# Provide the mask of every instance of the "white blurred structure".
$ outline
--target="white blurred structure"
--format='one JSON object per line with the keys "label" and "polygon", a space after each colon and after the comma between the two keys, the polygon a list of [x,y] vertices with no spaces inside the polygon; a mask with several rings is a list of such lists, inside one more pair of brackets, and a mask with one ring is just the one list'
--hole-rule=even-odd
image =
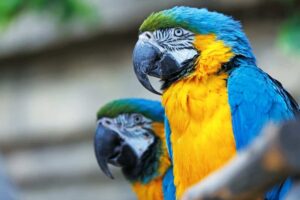
{"label": "white blurred structure", "polygon": [[17,189],[12,182],[8,176],[6,169],[5,164],[3,161],[2,157],[0,155],[0,199],[3,200],[19,200],[19,194]]}

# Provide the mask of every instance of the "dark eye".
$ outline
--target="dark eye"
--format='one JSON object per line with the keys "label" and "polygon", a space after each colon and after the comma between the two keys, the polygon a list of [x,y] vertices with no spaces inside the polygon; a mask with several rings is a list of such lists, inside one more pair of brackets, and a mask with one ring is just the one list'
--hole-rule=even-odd
{"label": "dark eye", "polygon": [[178,37],[182,36],[184,32],[183,31],[181,28],[175,28],[174,31],[174,35]]}
{"label": "dark eye", "polygon": [[134,121],[135,123],[139,123],[142,122],[142,116],[138,115],[134,115]]}

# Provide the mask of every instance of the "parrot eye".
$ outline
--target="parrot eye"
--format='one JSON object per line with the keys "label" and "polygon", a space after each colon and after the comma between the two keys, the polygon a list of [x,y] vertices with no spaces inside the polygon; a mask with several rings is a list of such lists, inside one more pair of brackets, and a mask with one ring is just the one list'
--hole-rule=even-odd
{"label": "parrot eye", "polygon": [[133,118],[134,122],[137,123],[141,123],[142,121],[142,116],[138,115],[134,115]]}
{"label": "parrot eye", "polygon": [[181,28],[175,28],[174,31],[174,36],[178,37],[182,36],[184,32],[183,31]]}

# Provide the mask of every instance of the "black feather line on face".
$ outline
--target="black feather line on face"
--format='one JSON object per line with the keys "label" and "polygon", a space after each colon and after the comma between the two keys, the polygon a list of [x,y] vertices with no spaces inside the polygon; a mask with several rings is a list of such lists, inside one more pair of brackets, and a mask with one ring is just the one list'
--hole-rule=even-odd
{"label": "black feather line on face", "polygon": [[165,29],[161,29],[153,32],[153,35],[156,41],[160,46],[166,50],[170,51],[174,51],[184,49],[194,49],[193,47],[194,33],[188,32],[187,30],[181,29],[181,30],[185,32],[183,35],[179,36],[174,35],[174,28],[169,28]]}
{"label": "black feather line on face", "polygon": [[168,78],[169,79],[162,80],[163,83],[161,87],[161,90],[165,90],[171,85],[177,81],[182,79],[192,73],[195,69],[196,61],[200,54],[199,51],[194,57],[183,62],[182,65],[181,70],[173,74],[172,77]]}

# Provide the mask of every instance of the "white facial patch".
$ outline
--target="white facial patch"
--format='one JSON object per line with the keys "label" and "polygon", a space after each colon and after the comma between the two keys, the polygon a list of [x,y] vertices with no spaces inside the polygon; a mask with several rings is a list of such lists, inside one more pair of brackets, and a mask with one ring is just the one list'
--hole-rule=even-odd
{"label": "white facial patch", "polygon": [[125,135],[120,136],[130,145],[137,155],[139,157],[141,157],[148,148],[154,141],[154,137],[155,136],[151,135],[147,137],[142,134],[140,136],[134,137],[129,137]]}
{"label": "white facial patch", "polygon": [[155,38],[153,34],[150,32],[146,32],[139,35],[139,40],[143,42],[143,43],[147,42],[150,43],[161,51],[162,53],[166,51],[166,50],[157,43]]}
{"label": "white facial patch", "polygon": [[155,46],[163,53],[167,52],[172,55],[175,60],[180,64],[181,64],[186,61],[194,58],[198,53],[193,44],[194,42],[195,37],[194,33],[189,31],[182,28],[168,28],[166,29],[160,29],[153,32],[145,32],[140,35],[140,39],[143,41],[151,42],[150,43]]}
{"label": "white facial patch", "polygon": [[112,130],[118,134],[124,141],[125,144],[129,145],[139,158],[140,158],[154,141],[155,140],[155,136],[149,131],[152,127],[151,126],[151,120],[141,115],[137,114],[122,114],[117,117],[112,119],[110,118],[104,118],[100,119],[98,123],[102,123],[103,126]]}
{"label": "white facial patch", "polygon": [[193,49],[179,49],[181,50],[170,51],[169,54],[171,54],[176,60],[179,64],[181,64],[185,61],[191,59],[196,55],[197,55],[197,51]]}

